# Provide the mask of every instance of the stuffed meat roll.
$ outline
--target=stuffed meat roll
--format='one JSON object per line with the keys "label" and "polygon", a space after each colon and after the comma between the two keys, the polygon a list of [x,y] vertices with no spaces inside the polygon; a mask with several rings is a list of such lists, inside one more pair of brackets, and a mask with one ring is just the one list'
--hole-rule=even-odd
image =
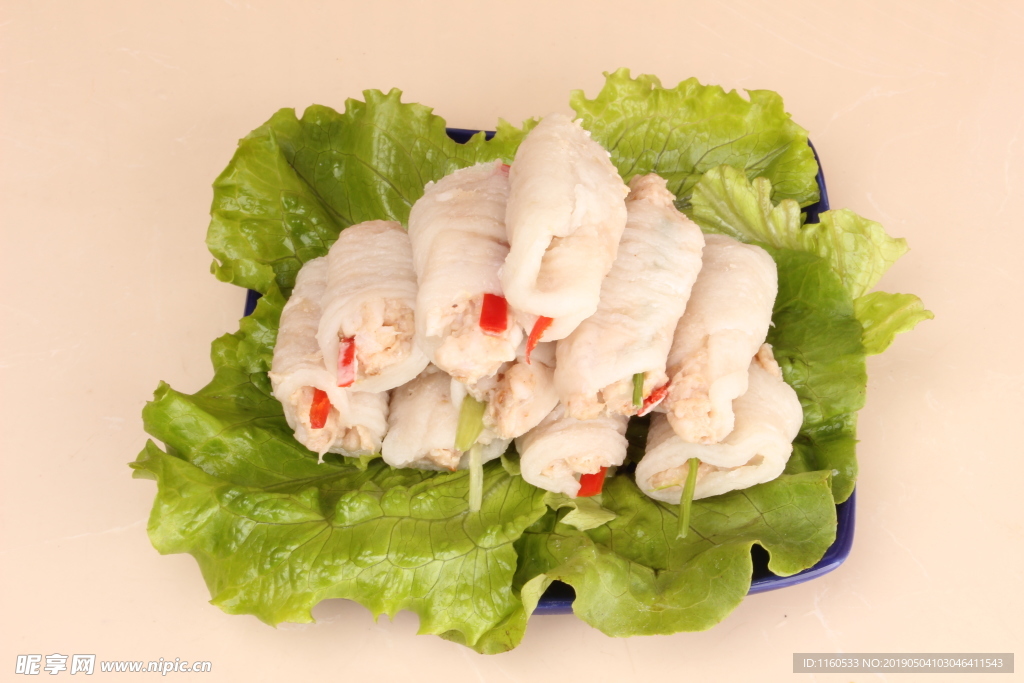
{"label": "stuffed meat roll", "polygon": [[674,207],[675,196],[666,189],[666,180],[654,174],[633,177],[629,185],[631,191],[626,203],[628,218],[612,268],[602,283],[597,311],[557,344],[556,389],[570,416],[580,419],[592,419],[606,412],[623,415],[645,412],[665,396],[667,381],[666,362],[675,329],[683,313],[700,268],[704,238],[698,226]]}
{"label": "stuffed meat roll", "polygon": [[530,362],[525,361],[525,343],[520,345],[515,362],[503,364],[495,375],[483,379],[468,390],[476,399],[486,403],[483,419],[484,427],[503,439],[515,439],[539,424],[555,407],[558,402],[558,397],[554,387],[555,343],[540,343],[532,352]]}
{"label": "stuffed meat roll", "polygon": [[561,114],[552,114],[544,118],[522,141],[510,170],[510,190],[506,220],[510,250],[500,277],[509,303],[520,313],[533,341],[561,340],[597,309],[602,280],[611,267],[626,220],[625,197],[629,192],[609,158],[609,154],[576,122]]}
{"label": "stuffed meat roll", "polygon": [[[448,375],[431,365],[415,379],[392,392],[388,432],[383,441],[382,457],[392,467],[409,467],[432,470],[454,470],[468,468],[469,453],[455,449],[455,444],[461,401],[453,401],[451,390],[452,381]],[[498,457],[505,451],[509,441],[498,438],[485,429],[476,441],[482,445],[483,463]]]}
{"label": "stuffed meat roll", "polygon": [[414,314],[417,289],[409,237],[398,222],[370,221],[351,226],[343,231],[327,255],[328,271],[327,287],[323,299],[323,312],[317,336],[326,366],[336,378],[336,384],[356,391],[373,392],[385,391],[405,383],[421,372],[429,360],[414,343]]}
{"label": "stuffed meat roll", "polygon": [[459,381],[470,384],[495,373],[503,363],[513,360],[523,334],[502,293],[499,271],[509,251],[505,227],[505,212],[508,194],[508,167],[498,161],[457,170],[435,183],[428,183],[423,196],[412,207],[409,222],[409,234],[419,288],[416,301],[416,341],[433,363]]}
{"label": "stuffed meat roll", "polygon": [[795,392],[783,379],[780,371],[771,354],[770,346],[766,344],[749,365],[747,391],[734,401],[735,427],[721,443],[704,445],[685,442],[677,436],[664,415],[657,414],[652,418],[646,454],[637,467],[635,474],[637,485],[650,497],[670,503],[679,503],[683,485],[687,476],[689,458],[699,458],[694,499],[704,498],[770,481],[782,473],[792,452],[792,442],[799,432],[803,419],[802,408]]}
{"label": "stuffed meat roll", "polygon": [[766,339],[778,286],[776,264],[763,249],[720,235],[706,235],[702,266],[685,311],[676,328],[668,361],[670,384],[668,396],[659,408],[668,414],[669,422],[682,439],[694,443],[710,444],[719,442],[734,429],[733,401],[746,391],[750,359]]}
{"label": "stuffed meat roll", "polygon": [[337,386],[334,375],[326,369],[316,335],[321,315],[320,301],[327,286],[327,258],[321,257],[307,262],[300,270],[291,296],[283,308],[269,376],[275,397],[282,404],[286,421],[294,432],[297,440],[322,457],[346,431],[342,418],[349,405],[347,392]]}
{"label": "stuffed meat roll", "polygon": [[522,478],[535,486],[574,497],[580,494],[582,481],[586,476],[603,475],[605,468],[621,465],[626,457],[627,445],[625,434],[628,418],[620,415],[609,415],[590,420],[578,420],[567,415],[563,405],[559,404],[539,425],[516,440]]}
{"label": "stuffed meat roll", "polygon": [[388,392],[348,392],[348,408],[340,417],[340,430],[328,451],[352,457],[366,456],[379,453],[388,427]]}

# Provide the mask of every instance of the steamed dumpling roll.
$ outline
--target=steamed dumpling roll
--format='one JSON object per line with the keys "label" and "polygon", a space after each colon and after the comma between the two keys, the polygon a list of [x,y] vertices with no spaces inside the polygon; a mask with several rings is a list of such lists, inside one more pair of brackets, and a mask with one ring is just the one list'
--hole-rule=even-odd
{"label": "steamed dumpling roll", "polygon": [[522,141],[510,170],[510,190],[506,220],[510,250],[500,277],[508,302],[520,313],[533,341],[551,341],[565,338],[577,325],[597,310],[602,280],[611,267],[626,220],[624,200],[629,191],[609,159],[609,154],[576,122],[562,114],[552,114],[544,118]]}
{"label": "steamed dumpling roll", "polygon": [[[452,381],[448,375],[431,365],[415,379],[392,392],[389,419],[389,429],[382,446],[382,457],[390,466],[435,470],[454,470],[468,468],[469,453],[457,450],[455,444],[461,400],[453,401],[451,390]],[[482,444],[482,461],[486,462],[500,456],[505,450],[509,442],[498,438],[487,430],[483,430],[476,443]]]}
{"label": "steamed dumpling roll", "polygon": [[625,436],[628,418],[620,415],[607,415],[591,420],[578,420],[567,415],[563,404],[559,405],[536,427],[517,439],[516,444],[520,457],[521,476],[529,483],[540,488],[574,497],[580,492],[582,476],[599,474],[603,468],[621,465],[625,459],[628,445]]}
{"label": "steamed dumpling roll", "polygon": [[503,363],[513,360],[523,334],[504,298],[498,273],[509,250],[505,227],[505,212],[508,195],[508,167],[498,161],[457,170],[435,183],[428,183],[422,196],[412,208],[409,220],[409,233],[419,287],[416,303],[416,341],[433,363],[461,382],[471,384],[496,372]]}
{"label": "steamed dumpling roll", "polygon": [[379,453],[388,427],[388,392],[348,392],[348,407],[340,417],[340,429],[328,451],[352,457],[367,456]]}
{"label": "steamed dumpling roll", "polygon": [[706,235],[702,266],[685,311],[676,328],[667,366],[670,379],[669,394],[659,409],[667,413],[670,424],[682,439],[694,443],[711,444],[721,442],[734,428],[733,401],[746,392],[750,359],[765,341],[778,288],[776,264],[763,249],[720,235]]}
{"label": "steamed dumpling roll", "polygon": [[[629,185],[631,192],[626,201],[628,220],[612,267],[601,286],[601,295],[597,311],[557,344],[555,381],[560,400],[566,405],[568,414],[579,419],[591,419],[606,412],[632,416],[663,398],[668,380],[665,370],[674,330],[683,313],[699,271],[704,238],[699,228],[675,208],[673,194],[666,189],[666,180],[654,174],[633,177]],[[634,405],[634,375],[643,374],[639,405]]]}
{"label": "steamed dumpling roll", "polygon": [[694,499],[704,498],[770,481],[782,473],[792,451],[792,442],[799,432],[803,417],[801,405],[794,390],[783,380],[779,367],[772,357],[770,346],[766,344],[749,365],[748,391],[734,401],[735,427],[721,443],[704,445],[685,442],[677,436],[664,415],[655,414],[651,422],[646,453],[635,471],[636,483],[648,496],[669,503],[679,503],[688,471],[689,458],[700,458]]}
{"label": "steamed dumpling roll", "polygon": [[538,425],[555,407],[558,402],[558,397],[554,387],[555,343],[540,343],[532,352],[529,364],[525,358],[525,343],[521,344],[514,362],[504,364],[495,375],[485,378],[468,390],[475,398],[486,403],[483,421],[484,427],[503,439],[514,439]]}
{"label": "steamed dumpling roll", "polygon": [[321,315],[320,301],[327,286],[327,259],[322,257],[306,262],[297,274],[295,287],[282,312],[269,375],[275,397],[282,404],[287,423],[293,430],[298,441],[321,456],[333,447],[336,440],[347,432],[342,417],[349,404],[347,392],[337,386],[334,375],[326,369],[316,335]]}
{"label": "steamed dumpling roll", "polygon": [[354,225],[342,231],[327,255],[328,271],[327,287],[323,299],[323,312],[317,336],[326,366],[335,377],[337,386],[350,387],[353,391],[376,392],[389,390],[414,378],[427,365],[428,359],[414,343],[414,314],[417,289],[409,237],[399,223],[388,221],[370,221]]}

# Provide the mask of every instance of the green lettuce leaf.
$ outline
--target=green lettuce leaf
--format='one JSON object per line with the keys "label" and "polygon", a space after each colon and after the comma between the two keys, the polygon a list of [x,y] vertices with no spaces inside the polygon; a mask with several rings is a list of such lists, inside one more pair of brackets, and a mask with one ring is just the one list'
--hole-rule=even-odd
{"label": "green lettuce leaf", "polygon": [[401,102],[398,89],[385,94],[368,89],[365,102],[348,99],[343,114],[318,104],[307,108],[300,120],[292,109],[281,109],[268,122],[242,139],[229,165],[214,183],[214,197],[207,243],[216,260],[211,269],[219,279],[267,294],[273,282],[284,292],[289,292],[301,264],[326,252],[344,227],[374,218],[406,223],[411,205],[422,195],[424,186],[459,168],[500,158],[510,162],[529,124],[523,130],[501,121],[494,139],[486,142],[481,132],[464,145],[452,141],[445,132],[446,122],[426,106]]}
{"label": "green lettuce leaf", "polygon": [[832,491],[836,503],[841,503],[847,500],[852,493],[857,479],[858,469],[856,454],[856,436],[857,412],[838,415],[818,423],[809,424],[805,423],[800,433],[794,441],[794,450],[786,467],[785,472],[790,474],[826,470],[831,471],[833,475]]}
{"label": "green lettuce leaf", "polygon": [[535,580],[538,575],[568,583],[577,591],[573,611],[589,624],[611,636],[667,634],[707,629],[721,621],[748,593],[752,572],[751,547],[755,542],[770,552],[769,568],[778,575],[787,576],[814,565],[835,539],[835,513],[828,472],[810,472],[796,475],[785,475],[769,483],[692,503],[692,533],[682,540],[675,537],[678,508],[647,498],[628,477],[617,476],[607,481],[602,504],[618,516],[604,525],[582,533],[557,521],[550,513],[528,530],[517,545],[528,561],[521,563],[518,581]]}
{"label": "green lettuce leaf", "polygon": [[532,578],[514,592],[518,597],[520,602],[506,619],[482,635],[474,644],[470,645],[462,631],[454,630],[439,634],[445,639],[471,647],[482,654],[499,654],[515,647],[522,638],[528,621],[545,591],[553,580],[542,574]]}
{"label": "green lettuce leaf", "polygon": [[507,473],[513,476],[517,476],[521,475],[521,468],[518,453],[516,453],[514,446],[500,456],[500,462]]}
{"label": "green lettuce leaf", "polygon": [[858,298],[854,303],[855,314],[864,328],[864,345],[868,356],[884,352],[894,340],[895,335],[912,330],[920,321],[934,319],[934,314],[924,308],[923,304],[917,296],[910,294],[895,294],[883,292],[873,292]]}
{"label": "green lettuce leaf", "polygon": [[801,234],[807,249],[829,259],[853,298],[857,299],[869,291],[896,260],[906,253],[908,248],[903,238],[893,238],[887,235],[880,224],[866,219],[847,209],[825,211],[819,217],[821,223],[805,225]]}
{"label": "green lettuce leaf", "polygon": [[504,651],[518,644],[537,596],[531,593],[528,607],[511,586],[518,559],[512,542],[545,511],[542,494],[518,478],[508,476],[497,462],[486,466],[482,512],[469,514],[465,501],[468,489],[468,473],[433,475],[415,470],[393,470],[378,460],[362,471],[352,466],[335,468],[317,482],[297,481],[270,487],[239,486],[210,475],[182,458],[167,454],[150,441],[133,465],[140,474],[157,479],[158,491],[148,528],[153,545],[162,553],[190,553],[197,559],[216,606],[231,614],[252,614],[269,624],[312,621],[311,607],[327,598],[348,598],[362,603],[376,616],[407,609],[420,616],[420,632],[442,635],[488,651]]}
{"label": "green lettuce leaf", "polygon": [[181,394],[162,382],[143,411],[144,429],[179,455],[211,475],[241,486],[272,486],[297,480],[314,479],[334,470],[330,463],[318,465],[316,456],[296,441],[284,418],[282,405],[273,397],[267,371],[270,365],[277,326],[284,300],[273,284],[268,295],[261,298],[253,315],[242,319],[240,332],[215,339],[212,349],[214,376],[211,382],[193,395]]}
{"label": "green lettuce leaf", "polygon": [[567,507],[570,511],[560,518],[560,523],[573,527],[581,531],[586,531],[602,525],[615,518],[615,514],[602,506],[600,500],[601,494],[593,497],[572,498],[564,494],[553,492],[546,492],[544,499],[547,506],[556,511]]}
{"label": "green lettuce leaf", "polygon": [[861,341],[863,330],[854,313],[853,302],[837,276],[826,261],[810,253],[768,248],[778,265],[779,288],[767,341],[772,344],[775,356],[783,370],[784,376],[800,397],[804,412],[805,424],[817,424],[840,414],[857,411],[864,405],[866,390],[866,371],[864,347]]}
{"label": "green lettuce leaf", "polygon": [[778,266],[779,289],[768,338],[785,379],[796,391],[804,412],[804,420],[787,472],[826,470],[834,472],[832,487],[837,503],[846,500],[855,486],[857,470],[855,452],[855,413],[864,405],[867,380],[862,328],[854,313],[853,302],[838,276],[826,260],[811,253],[768,247]]}
{"label": "green lettuce leaf", "polygon": [[726,92],[719,86],[704,86],[692,78],[666,89],[654,75],[641,75],[633,80],[627,68],[606,75],[606,83],[596,98],[589,101],[581,90],[572,91],[570,103],[594,138],[610,151],[612,161],[626,181],[636,174],[656,172],[667,179],[669,189],[676,194],[681,207],[688,205],[690,194],[703,173],[724,163],[742,168],[750,179],[761,176],[771,179],[776,199],[793,199],[801,206],[810,205],[819,199],[816,181],[817,166],[804,129],[797,125],[784,110],[782,99],[777,93],[761,90],[748,91],[749,101],[734,91]]}
{"label": "green lettuce leaf", "polygon": [[907,251],[906,240],[889,237],[878,223],[863,218],[848,210],[825,211],[820,216],[820,223],[803,225],[799,205],[788,198],[773,204],[772,181],[761,176],[751,182],[743,172],[731,166],[723,166],[709,170],[694,187],[691,216],[705,231],[725,234],[742,241],[810,252],[827,259],[853,298],[860,297],[873,287],[889,267]]}

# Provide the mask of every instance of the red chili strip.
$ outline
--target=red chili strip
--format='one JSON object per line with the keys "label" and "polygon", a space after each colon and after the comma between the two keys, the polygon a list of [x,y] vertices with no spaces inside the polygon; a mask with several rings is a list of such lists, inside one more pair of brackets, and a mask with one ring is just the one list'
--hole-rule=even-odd
{"label": "red chili strip", "polygon": [[507,300],[502,296],[488,293],[484,293],[479,322],[481,329],[486,333],[493,335],[499,335],[505,332],[507,328],[508,318],[508,309]]}
{"label": "red chili strip", "polygon": [[641,409],[638,413],[639,417],[647,414],[662,401],[664,400],[668,393],[670,385],[671,384],[667,383],[653,390],[644,400]]}
{"label": "red chili strip", "polygon": [[530,357],[532,352],[544,333],[553,323],[553,319],[545,316],[540,316],[537,319],[529,336],[526,347],[525,356],[526,363],[530,365]]}
{"label": "red chili strip", "polygon": [[321,429],[325,426],[330,410],[332,406],[326,392],[315,387],[310,412],[310,424],[313,429]]}
{"label": "red chili strip", "polygon": [[607,472],[607,467],[602,467],[596,474],[582,474],[579,481],[580,487],[576,497],[589,497],[601,493]]}
{"label": "red chili strip", "polygon": [[354,383],[356,374],[355,359],[355,337],[351,337],[341,340],[339,347],[339,356],[337,372],[337,381],[339,387],[346,387],[350,386]]}

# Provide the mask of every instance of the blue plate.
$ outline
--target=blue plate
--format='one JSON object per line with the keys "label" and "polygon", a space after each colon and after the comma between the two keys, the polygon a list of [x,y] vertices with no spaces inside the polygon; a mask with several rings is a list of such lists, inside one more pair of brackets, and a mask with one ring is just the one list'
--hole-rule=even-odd
{"label": "blue plate", "polygon": [[[837,519],[836,539],[819,562],[812,567],[791,576],[779,577],[768,570],[768,552],[756,544],[752,548],[753,573],[749,594],[761,593],[799,584],[817,578],[834,570],[846,560],[852,548],[855,526],[856,490],[846,502],[836,505]],[[571,614],[575,594],[571,586],[557,581],[549,587],[538,603],[535,614]],[[826,184],[817,152],[811,144],[818,166],[817,181],[820,196],[819,201],[805,209],[808,222],[817,222],[820,213],[829,210],[829,205]],[[463,144],[479,131],[459,128],[448,128],[447,133],[454,141]],[[244,315],[252,314],[260,296],[258,292],[248,290]],[[485,131],[488,140],[494,136],[494,131]]]}

